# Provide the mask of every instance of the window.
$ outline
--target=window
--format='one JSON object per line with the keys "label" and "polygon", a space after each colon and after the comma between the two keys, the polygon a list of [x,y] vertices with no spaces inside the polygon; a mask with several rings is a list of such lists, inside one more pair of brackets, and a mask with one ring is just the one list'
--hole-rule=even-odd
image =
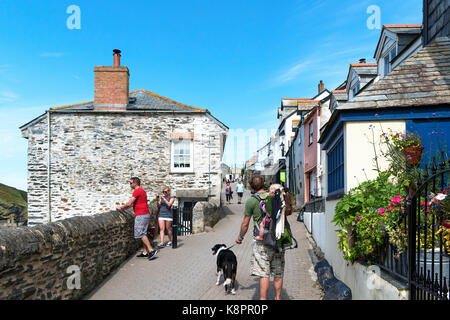
{"label": "window", "polygon": [[193,140],[172,140],[172,149],[171,170],[174,172],[193,172]]}
{"label": "window", "polygon": [[342,137],[339,142],[335,145],[328,154],[328,195],[335,193],[344,192],[344,144]]}
{"label": "window", "polygon": [[384,61],[384,75],[386,75],[392,71],[391,61],[397,56],[397,49],[395,45],[394,48],[385,56]]}
{"label": "window", "polygon": [[357,92],[358,93],[360,89],[360,83],[358,83],[353,89],[353,97],[356,96]]}
{"label": "window", "polygon": [[309,144],[310,146],[313,142],[313,138],[314,126],[314,121],[311,121],[309,125]]}

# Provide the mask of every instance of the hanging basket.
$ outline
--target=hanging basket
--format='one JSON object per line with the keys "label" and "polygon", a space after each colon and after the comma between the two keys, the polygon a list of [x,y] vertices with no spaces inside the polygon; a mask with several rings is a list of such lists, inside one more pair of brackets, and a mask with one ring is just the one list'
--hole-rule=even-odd
{"label": "hanging basket", "polygon": [[422,146],[410,146],[408,147],[404,147],[404,149],[403,149],[406,159],[407,163],[414,165],[416,165],[419,163],[424,147]]}

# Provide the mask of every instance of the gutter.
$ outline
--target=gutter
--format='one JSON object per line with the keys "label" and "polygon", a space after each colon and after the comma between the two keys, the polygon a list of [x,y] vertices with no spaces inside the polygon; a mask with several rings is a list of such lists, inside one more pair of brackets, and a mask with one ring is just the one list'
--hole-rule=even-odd
{"label": "gutter", "polygon": [[51,215],[51,111],[49,110],[47,111],[48,133],[48,153],[47,176],[47,180],[48,188],[47,186],[48,198],[48,222],[52,222]]}

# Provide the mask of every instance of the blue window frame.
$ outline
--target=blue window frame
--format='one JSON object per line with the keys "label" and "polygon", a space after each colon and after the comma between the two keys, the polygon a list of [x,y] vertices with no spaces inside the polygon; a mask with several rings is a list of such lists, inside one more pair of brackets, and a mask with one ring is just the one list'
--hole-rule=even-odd
{"label": "blue window frame", "polygon": [[335,145],[327,154],[328,158],[328,196],[338,194],[344,192],[344,141],[342,137]]}

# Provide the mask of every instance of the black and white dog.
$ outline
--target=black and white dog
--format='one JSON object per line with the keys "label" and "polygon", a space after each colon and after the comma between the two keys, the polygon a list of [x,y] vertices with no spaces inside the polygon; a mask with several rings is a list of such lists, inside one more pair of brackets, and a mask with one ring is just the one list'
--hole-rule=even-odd
{"label": "black and white dog", "polygon": [[235,254],[224,244],[217,244],[211,249],[213,255],[217,255],[217,280],[216,285],[220,285],[220,278],[223,273],[224,278],[224,282],[225,292],[228,293],[228,291],[231,287],[231,293],[235,295],[235,282],[237,270],[237,260]]}

